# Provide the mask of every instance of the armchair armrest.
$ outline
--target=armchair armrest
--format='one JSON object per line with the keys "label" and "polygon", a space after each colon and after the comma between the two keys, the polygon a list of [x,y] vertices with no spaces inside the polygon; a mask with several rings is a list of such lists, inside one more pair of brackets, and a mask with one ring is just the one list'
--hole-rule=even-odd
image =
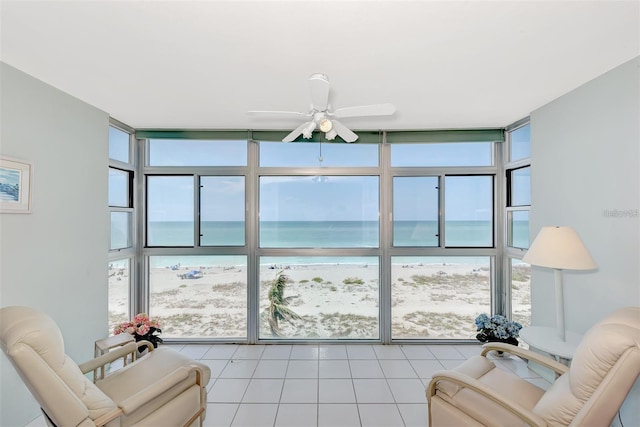
{"label": "armchair armrest", "polygon": [[[96,426],[102,427],[123,414],[130,414],[151,400],[188,378],[191,372],[196,371],[196,380],[194,383],[202,387],[202,373],[198,367],[192,365],[188,367],[179,367],[166,376],[160,379],[151,385],[131,396],[118,404],[118,408],[94,420]],[[202,413],[202,409],[194,416],[193,421]]]}
{"label": "armchair armrest", "polygon": [[461,387],[470,389],[492,401],[498,404],[523,420],[529,425],[537,427],[546,427],[547,423],[540,417],[513,400],[495,393],[495,391],[476,379],[454,371],[439,371],[434,373],[427,391],[427,396],[429,403],[436,392],[436,386],[439,381],[449,381]]}
{"label": "armchair armrest", "polygon": [[532,361],[550,369],[557,373],[559,375],[561,375],[568,371],[568,367],[560,363],[555,360],[532,351],[524,349],[520,347],[509,344],[497,342],[492,342],[483,345],[482,356],[486,356],[488,352],[493,350],[507,352],[518,356],[524,359]]}
{"label": "armchair armrest", "polygon": [[78,365],[83,374],[91,372],[126,355],[136,351],[138,347],[137,343],[133,342],[130,342],[109,352],[90,360]]}
{"label": "armchair armrest", "polygon": [[188,378],[192,372],[196,372],[196,379],[194,383],[202,386],[201,382],[202,374],[199,368],[195,366],[186,367],[182,366],[174,370],[168,375],[164,377],[121,402],[118,403],[119,408],[126,414],[132,413],[146,403],[160,395]]}
{"label": "armchair armrest", "polygon": [[137,341],[136,344],[138,348],[144,346],[146,346],[149,352],[153,351],[155,348],[151,342],[146,340],[139,340],[141,341]]}
{"label": "armchair armrest", "polygon": [[151,342],[144,340],[136,342],[130,342],[120,347],[118,347],[104,354],[79,365],[80,370],[84,374],[86,374],[129,354],[135,353],[139,347],[146,346],[149,352],[154,350],[153,344]]}

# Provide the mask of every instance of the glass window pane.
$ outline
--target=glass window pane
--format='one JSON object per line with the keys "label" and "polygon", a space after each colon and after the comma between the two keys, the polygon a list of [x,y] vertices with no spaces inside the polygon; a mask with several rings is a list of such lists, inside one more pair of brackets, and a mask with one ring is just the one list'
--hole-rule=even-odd
{"label": "glass window pane", "polygon": [[509,171],[510,179],[510,186],[509,190],[510,194],[509,201],[510,199],[510,206],[526,206],[531,205],[531,167],[529,166]]}
{"label": "glass window pane", "polygon": [[233,140],[229,141],[217,140],[191,140],[151,139],[149,142],[149,166],[247,166],[247,140]]}
{"label": "glass window pane", "polygon": [[260,247],[281,247],[300,248],[304,247],[323,248],[352,247],[377,247],[379,243],[379,225],[378,176],[279,176],[275,177],[263,176],[260,180],[260,224],[259,241]]}
{"label": "glass window pane", "polygon": [[130,320],[130,277],[130,259],[109,262],[108,271],[108,289],[109,334],[111,335],[117,325]]}
{"label": "glass window pane", "polygon": [[200,178],[200,210],[201,230],[200,242],[202,246],[222,245],[241,246],[245,245],[245,176],[208,176]]}
{"label": "glass window pane", "polygon": [[452,247],[493,247],[493,176],[445,176],[445,246]]}
{"label": "glass window pane", "polygon": [[130,212],[111,212],[110,215],[111,219],[110,224],[111,224],[110,231],[110,250],[121,249],[131,247],[131,218],[132,216]]}
{"label": "glass window pane", "polygon": [[301,143],[264,142],[259,143],[260,151],[260,167],[361,167],[368,166],[373,167],[378,166],[378,156],[379,146],[375,144],[316,143],[315,142]]}
{"label": "glass window pane", "polygon": [[492,147],[493,143],[487,142],[471,142],[467,143],[414,143],[406,144],[398,143],[390,144],[391,152],[391,167],[442,167],[465,166],[489,166],[493,165],[493,152]]}
{"label": "glass window pane", "polygon": [[108,190],[109,206],[120,207],[132,207],[131,204],[130,190],[131,186],[131,172],[113,168],[109,168]]}
{"label": "glass window pane", "polygon": [[148,176],[147,181],[147,246],[194,246],[194,178],[190,176]]}
{"label": "glass window pane", "polygon": [[[379,339],[379,266],[377,257],[261,257],[260,262],[260,338],[315,339]],[[276,280],[282,275],[282,280]]]}
{"label": "glass window pane", "polygon": [[426,257],[408,256],[406,257],[392,257],[391,263],[392,285],[392,339],[474,339],[476,334],[475,317],[482,313],[491,313],[490,266],[490,257]]}
{"label": "glass window pane", "polygon": [[525,211],[511,211],[507,212],[508,220],[508,246],[519,248],[528,249],[529,247],[529,210]]}
{"label": "glass window pane", "polygon": [[528,264],[516,259],[511,259],[511,292],[512,320],[519,322],[525,327],[531,325],[531,286],[530,282],[531,276],[531,266]]}
{"label": "glass window pane", "polygon": [[160,321],[163,338],[245,338],[247,333],[247,262],[246,256],[150,256],[149,261],[149,315]]}
{"label": "glass window pane", "polygon": [[530,156],[530,125],[528,124],[510,132],[510,161],[514,161],[531,157]]}
{"label": "glass window pane", "polygon": [[393,246],[438,246],[439,242],[438,215],[439,206],[438,199],[438,177],[393,177]]}
{"label": "glass window pane", "polygon": [[131,163],[130,158],[130,136],[129,134],[111,126],[109,128],[109,157],[114,160],[120,161],[126,163]]}

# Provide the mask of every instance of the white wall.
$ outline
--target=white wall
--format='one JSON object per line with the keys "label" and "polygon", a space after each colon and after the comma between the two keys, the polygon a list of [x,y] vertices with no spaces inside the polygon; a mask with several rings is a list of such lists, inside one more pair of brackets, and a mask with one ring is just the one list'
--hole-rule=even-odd
{"label": "white wall", "polygon": [[[109,216],[107,206],[108,128],[109,118],[107,114],[5,64],[0,62],[1,102],[1,155],[32,162],[34,166],[32,214],[0,214],[0,306],[27,305],[47,312],[59,325],[65,338],[67,354],[80,363],[93,356],[93,340],[107,335],[107,264]],[[40,414],[38,406],[3,353],[0,357],[0,426],[22,426]]]}
{"label": "white wall", "polygon": [[[531,232],[534,237],[543,225],[569,225],[577,231],[599,267],[595,272],[564,272],[565,317],[567,330],[583,333],[598,320],[617,308],[631,305],[640,306],[640,219],[637,212],[640,207],[640,57],[626,63],[540,108],[531,114],[532,168],[532,185]],[[532,278],[532,324],[537,325],[555,326],[553,273],[534,267]],[[637,414],[627,410],[622,422],[637,425],[639,421]],[[606,216],[606,210],[623,212],[630,216]],[[635,392],[634,399],[637,411],[638,396]]]}

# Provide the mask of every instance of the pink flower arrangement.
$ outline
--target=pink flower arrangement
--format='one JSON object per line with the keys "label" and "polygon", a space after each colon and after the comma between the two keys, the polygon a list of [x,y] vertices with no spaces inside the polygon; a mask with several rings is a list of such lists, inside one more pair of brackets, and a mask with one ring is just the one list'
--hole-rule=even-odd
{"label": "pink flower arrangement", "polygon": [[129,322],[123,322],[114,328],[114,336],[123,333],[129,333],[134,337],[136,341],[145,340],[151,342],[156,348],[158,344],[164,341],[158,336],[154,334],[161,333],[160,325],[158,321],[150,319],[147,313],[139,313]]}

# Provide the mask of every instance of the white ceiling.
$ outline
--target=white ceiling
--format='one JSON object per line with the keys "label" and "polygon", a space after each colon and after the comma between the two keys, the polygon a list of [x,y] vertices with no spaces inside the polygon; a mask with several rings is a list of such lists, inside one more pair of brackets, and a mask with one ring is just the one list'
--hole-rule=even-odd
{"label": "white ceiling", "polygon": [[298,120],[249,117],[246,110],[288,110],[308,112],[308,76],[319,72],[327,74],[332,85],[330,101],[334,108],[390,102],[398,109],[394,117],[345,119],[344,123],[354,129],[435,129],[485,127],[502,127],[524,117],[537,108],[640,54],[640,1],[526,1],[522,0],[500,1],[268,1],[1,1],[1,60],[109,113],[113,117],[136,128],[199,129],[288,129],[298,125]]}

